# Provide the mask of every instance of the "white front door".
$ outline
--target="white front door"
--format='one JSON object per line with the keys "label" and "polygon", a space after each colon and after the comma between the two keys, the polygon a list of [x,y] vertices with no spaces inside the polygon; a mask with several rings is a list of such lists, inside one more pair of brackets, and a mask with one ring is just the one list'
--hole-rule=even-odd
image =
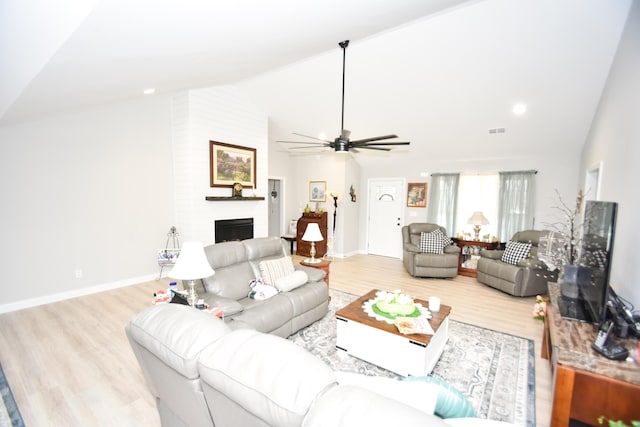
{"label": "white front door", "polygon": [[403,225],[404,205],[404,191],[405,183],[404,179],[370,179],[369,183],[368,222],[368,253],[397,258],[402,258],[402,242],[401,229]]}

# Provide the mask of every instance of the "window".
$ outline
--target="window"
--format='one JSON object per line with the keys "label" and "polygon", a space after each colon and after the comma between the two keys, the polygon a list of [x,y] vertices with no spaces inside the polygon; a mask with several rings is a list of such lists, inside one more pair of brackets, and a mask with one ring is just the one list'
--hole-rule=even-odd
{"label": "window", "polygon": [[458,209],[456,217],[456,227],[453,234],[462,233],[470,233],[470,238],[474,237],[473,225],[467,223],[468,219],[477,211],[481,211],[490,223],[481,227],[480,237],[483,241],[485,235],[495,236],[496,234],[498,219],[498,196],[499,178],[498,174],[490,174],[488,175],[461,175],[458,189],[457,202]]}

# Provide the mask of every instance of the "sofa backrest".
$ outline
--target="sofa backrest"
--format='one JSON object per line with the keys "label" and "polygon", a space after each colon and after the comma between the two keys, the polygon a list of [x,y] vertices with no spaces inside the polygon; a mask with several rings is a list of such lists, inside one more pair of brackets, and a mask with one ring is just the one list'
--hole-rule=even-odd
{"label": "sofa backrest", "polygon": [[439,229],[447,236],[447,232],[445,228],[436,224],[428,223],[412,223],[407,226],[410,242],[411,243],[418,246],[420,245],[420,236],[422,232],[428,233]]}
{"label": "sofa backrest", "polygon": [[337,385],[335,374],[324,362],[294,343],[276,336],[247,329],[240,329],[232,332],[207,348],[202,354],[199,365],[205,395],[211,409],[212,417],[217,427],[248,425],[269,426],[301,426],[306,414],[324,392]]}
{"label": "sofa backrest", "polygon": [[208,245],[204,247],[205,254],[215,274],[207,278],[201,280],[207,292],[220,296],[237,300],[247,297],[250,290],[250,282],[256,277],[248,260],[245,246],[242,242],[236,241],[231,241]]}
{"label": "sofa backrest", "polygon": [[261,238],[247,239],[242,242],[245,247],[247,258],[251,266],[254,276],[257,277],[261,276],[259,265],[260,261],[274,259],[278,259],[289,255],[284,240],[278,237],[265,237]]}
{"label": "sofa backrest", "polygon": [[230,332],[230,328],[220,319],[213,315],[190,307],[178,304],[165,304],[146,308],[135,316],[125,327],[126,334],[153,396],[159,401],[158,409],[166,415],[168,410],[172,415],[171,419],[177,416],[185,425],[214,426],[207,407],[202,389],[198,367],[198,359],[205,348]]}
{"label": "sofa backrest", "polygon": [[515,233],[511,239],[513,241],[521,242],[526,243],[531,243],[531,247],[530,252],[532,258],[537,258],[541,231],[537,230],[524,230]]}

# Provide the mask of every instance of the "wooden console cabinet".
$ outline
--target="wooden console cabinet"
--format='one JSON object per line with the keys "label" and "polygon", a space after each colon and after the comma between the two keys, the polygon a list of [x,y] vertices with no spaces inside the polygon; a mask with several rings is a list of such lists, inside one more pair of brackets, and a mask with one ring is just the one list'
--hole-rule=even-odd
{"label": "wooden console cabinet", "polygon": [[[598,427],[598,418],[603,416],[608,419],[621,420],[630,425],[632,420],[640,420],[640,361],[612,361],[600,355],[589,347],[595,338],[596,332],[594,325],[573,320],[566,320],[561,317],[556,301],[560,294],[559,285],[555,283],[549,283],[549,302],[545,322],[541,356],[550,361],[553,377],[553,404],[550,427],[560,427],[569,426],[571,420]],[[638,344],[638,339],[618,340],[635,356]]]}
{"label": "wooden console cabinet", "polygon": [[319,213],[311,212],[309,213],[303,213],[302,217],[300,217],[297,223],[296,248],[296,254],[303,256],[310,257],[311,242],[303,241],[302,238],[306,229],[308,224],[314,222],[318,224],[324,240],[315,243],[316,251],[315,258],[322,258],[327,252],[327,212]]}
{"label": "wooden console cabinet", "polygon": [[[483,249],[493,250],[498,249],[503,249],[504,245],[499,242],[490,242],[471,240],[467,240],[456,238],[451,238],[455,245],[459,246],[461,249],[459,256],[459,261],[458,274],[464,276],[477,278],[477,268],[470,268],[466,267],[467,263],[474,257],[479,258],[479,251]],[[476,254],[476,248],[478,249]]]}

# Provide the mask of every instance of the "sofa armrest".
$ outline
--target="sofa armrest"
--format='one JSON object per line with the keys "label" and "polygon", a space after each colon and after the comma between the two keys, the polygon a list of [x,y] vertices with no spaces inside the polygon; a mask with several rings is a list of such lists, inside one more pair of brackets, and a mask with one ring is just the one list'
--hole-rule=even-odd
{"label": "sofa armrest", "polygon": [[546,265],[543,262],[536,258],[528,258],[518,262],[517,266],[533,269],[546,269]]}
{"label": "sofa armrest", "polygon": [[461,250],[461,249],[459,246],[455,245],[447,245],[449,246],[445,246],[443,250],[445,254],[459,254]]}
{"label": "sofa armrest", "polygon": [[204,295],[205,302],[212,307],[219,307],[222,311],[223,316],[231,316],[240,312],[244,310],[244,307],[237,301],[230,298],[220,296],[213,294]]}
{"label": "sofa armrest", "polygon": [[504,252],[504,250],[488,250],[484,249],[480,251],[480,256],[484,258],[491,259],[499,260],[501,259]]}
{"label": "sofa armrest", "polygon": [[308,278],[308,282],[316,282],[323,281],[326,275],[324,271],[318,268],[311,267],[300,265],[294,265],[295,270],[303,271],[307,274]]}
{"label": "sofa armrest", "polygon": [[416,245],[412,243],[404,243],[404,251],[414,253],[419,253],[421,252],[417,245]]}

